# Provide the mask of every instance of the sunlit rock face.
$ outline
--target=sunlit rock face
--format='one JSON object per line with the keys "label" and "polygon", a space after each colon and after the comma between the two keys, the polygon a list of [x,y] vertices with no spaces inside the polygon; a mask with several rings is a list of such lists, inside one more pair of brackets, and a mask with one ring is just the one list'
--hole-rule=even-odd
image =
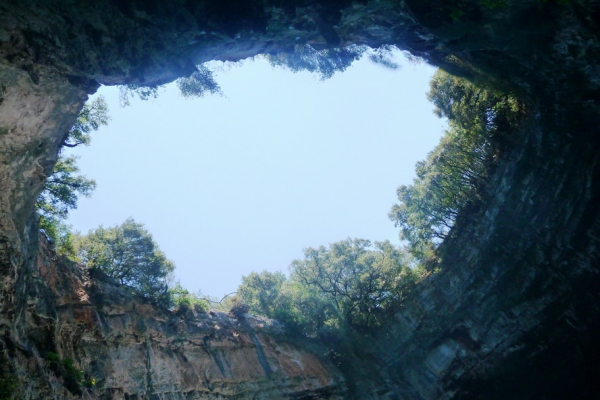
{"label": "sunlit rock face", "polygon": [[31,221],[33,204],[57,158],[57,151],[64,135],[72,124],[73,119],[87,96],[83,91],[46,68],[40,68],[35,76],[19,66],[9,65],[3,60],[0,64],[0,251],[0,336],[4,338],[2,349],[13,342],[22,347],[27,347],[25,308],[27,303],[26,294],[30,289],[30,273],[34,267],[37,256],[37,228]]}
{"label": "sunlit rock face", "polygon": [[[90,278],[89,273],[75,264],[55,255],[42,235],[42,244],[36,267],[32,270],[23,317],[26,325],[23,341],[5,349],[3,363],[11,364],[12,376],[23,381],[16,398],[41,399],[85,398],[94,399],[196,399],[245,398],[268,399],[297,398],[325,398],[342,399],[346,391],[344,378],[334,365],[320,354],[322,350],[289,342],[281,325],[277,322],[248,315],[238,320],[222,312],[179,315],[154,307],[127,287],[119,285],[98,271]],[[69,386],[67,372],[53,370],[48,356],[51,352],[63,359],[72,359],[87,380],[94,380],[94,384]]]}
{"label": "sunlit rock face", "polygon": [[[48,350],[72,359],[99,382],[94,390],[82,396],[106,398],[304,398],[498,398],[594,398],[600,391],[597,384],[600,328],[598,255],[600,187],[599,116],[600,52],[597,28],[600,12],[597,1],[416,1],[285,1],[121,1],[89,2],[4,0],[0,4],[0,332],[1,383],[14,376],[16,399],[67,398],[73,395],[42,359]],[[462,218],[442,248],[442,272],[424,281],[385,331],[362,350],[369,355],[342,367],[346,378],[312,352],[280,341],[277,333],[253,319],[243,323],[218,314],[194,320],[177,320],[134,299],[108,282],[91,283],[75,266],[53,262],[48,252],[38,255],[38,232],[32,215],[33,203],[55,161],[59,146],[86,97],[101,84],[160,84],[191,73],[197,63],[214,59],[235,60],[261,53],[278,53],[307,42],[318,48],[351,44],[394,44],[452,72],[516,90],[532,104],[530,123],[510,139],[512,149],[504,154],[479,205]]]}

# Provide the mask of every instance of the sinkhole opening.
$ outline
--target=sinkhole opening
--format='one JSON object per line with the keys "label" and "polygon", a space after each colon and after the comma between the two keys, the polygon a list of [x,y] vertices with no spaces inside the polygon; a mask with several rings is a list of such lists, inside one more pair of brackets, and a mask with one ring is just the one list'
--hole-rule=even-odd
{"label": "sinkhole opening", "polygon": [[199,291],[216,299],[235,291],[243,277],[254,271],[286,271],[291,261],[302,257],[304,248],[322,246],[351,237],[399,244],[398,231],[387,215],[397,199],[396,187],[411,184],[415,176],[415,163],[425,158],[444,134],[446,122],[433,114],[433,105],[425,98],[435,68],[394,51],[393,58],[400,67],[394,71],[363,57],[343,72],[324,80],[309,72],[277,68],[261,57],[234,64],[211,64],[223,94],[194,99],[185,99],[174,83],[166,86],[157,96],[146,101],[132,98],[130,106],[120,107],[118,87],[102,87],[90,100],[103,96],[109,107],[110,122],[93,133],[91,146],[63,150],[68,154],[75,154],[82,174],[96,181],[97,187],[91,198],[81,198],[77,208],[71,211],[67,223],[83,234],[99,226],[112,227],[131,217],[143,224],[166,255],[176,265],[174,280],[192,292]]}

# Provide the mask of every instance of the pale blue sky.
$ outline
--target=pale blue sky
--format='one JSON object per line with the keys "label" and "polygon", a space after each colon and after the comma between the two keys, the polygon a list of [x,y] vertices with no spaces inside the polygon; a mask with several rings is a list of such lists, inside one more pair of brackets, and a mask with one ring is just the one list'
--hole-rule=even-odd
{"label": "pale blue sky", "polygon": [[99,91],[108,101],[112,120],[109,125],[94,133],[91,147],[76,149],[82,173],[97,181],[98,188],[90,199],[82,199],[78,209],[71,212],[69,223],[77,230],[85,232],[100,225],[112,226],[132,217],[146,226],[165,253],[177,266],[176,275],[184,287],[217,297],[235,291],[243,275],[262,270],[286,270],[292,260],[302,257],[302,248],[327,244],[350,237],[397,241],[398,232],[386,215],[396,199],[396,186],[412,183],[415,164],[437,144],[445,126],[443,121],[435,117],[425,95],[434,69],[425,64],[411,64],[398,53],[401,69],[392,72],[363,58],[345,72],[323,82],[313,75],[272,68],[265,60],[247,61],[242,65],[219,71],[216,77],[225,95],[192,100],[183,99],[172,84],[155,101],[132,101],[131,107],[119,108],[118,88],[103,87]]}

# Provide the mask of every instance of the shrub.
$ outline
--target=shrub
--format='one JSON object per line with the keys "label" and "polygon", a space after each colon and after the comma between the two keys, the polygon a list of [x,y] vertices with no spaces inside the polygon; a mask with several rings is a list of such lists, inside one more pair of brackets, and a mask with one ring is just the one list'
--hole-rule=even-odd
{"label": "shrub", "polygon": [[250,306],[240,301],[234,303],[229,312],[229,315],[239,320],[241,320],[245,318],[245,314],[247,314],[250,310]]}
{"label": "shrub", "polygon": [[58,376],[62,378],[64,386],[73,394],[78,396],[82,395],[81,387],[93,387],[96,382],[94,377],[86,378],[83,370],[78,369],[71,358],[66,358],[62,359],[57,353],[49,352],[45,354],[45,358],[48,363],[48,367]]}
{"label": "shrub", "polygon": [[190,293],[187,289],[185,289],[178,283],[169,289],[169,296],[172,303],[172,311],[178,314],[185,314],[188,310],[200,313],[206,313],[210,307],[209,302],[194,293]]}

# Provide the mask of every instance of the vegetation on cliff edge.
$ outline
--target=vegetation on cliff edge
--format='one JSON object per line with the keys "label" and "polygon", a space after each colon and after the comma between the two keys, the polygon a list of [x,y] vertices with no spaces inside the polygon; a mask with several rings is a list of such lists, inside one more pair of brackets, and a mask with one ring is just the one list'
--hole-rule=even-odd
{"label": "vegetation on cliff edge", "polygon": [[401,231],[400,238],[408,242],[414,256],[422,260],[432,255],[435,248],[449,233],[456,220],[467,207],[481,200],[490,176],[502,152],[510,142],[510,137],[526,114],[526,108],[514,94],[501,92],[490,87],[482,87],[439,70],[431,80],[428,98],[435,106],[435,114],[448,119],[449,127],[439,144],[428,154],[427,159],[416,164],[417,177],[411,185],[401,185],[397,191],[399,201],[388,214],[390,218]]}
{"label": "vegetation on cliff edge", "polygon": [[[401,231],[399,236],[409,244],[407,248],[397,247],[388,242],[373,242],[363,239],[349,239],[316,248],[305,248],[303,259],[291,262],[289,277],[280,272],[255,272],[245,277],[235,297],[228,300],[233,315],[240,319],[249,311],[282,321],[290,334],[313,338],[330,343],[341,343],[344,337],[374,332],[402,307],[404,299],[417,283],[430,273],[425,267],[427,260],[435,256],[437,246],[449,235],[456,221],[468,207],[482,200],[490,176],[501,154],[509,144],[511,135],[526,114],[526,107],[512,94],[477,85],[438,70],[431,82],[428,98],[435,106],[435,114],[449,120],[449,128],[437,147],[415,166],[417,176],[412,185],[402,185],[398,190],[398,202],[388,215]],[[173,263],[166,258],[143,225],[130,219],[118,226],[108,228],[100,227],[84,235],[72,233],[62,225],[55,223],[64,253],[88,268],[96,268],[158,304],[182,315],[189,311],[203,312],[208,309],[210,300],[189,292],[180,285],[172,283]],[[314,51],[301,51],[293,57],[270,59],[275,64],[283,63],[294,70],[307,69],[327,77],[332,71],[345,69],[363,49],[321,55]],[[50,179],[44,194],[40,197],[39,208],[47,222],[66,217],[68,210],[76,206],[77,196],[90,193],[67,180]],[[72,146],[89,143],[89,132],[108,121],[101,107],[92,110],[89,105],[82,113],[80,120],[64,141]],[[68,177],[85,181],[84,177],[74,176],[77,166],[73,166]],[[58,185],[67,195],[49,197],[58,192],[52,185]],[[55,173],[60,177],[61,166],[60,162]]]}
{"label": "vegetation on cliff edge", "polygon": [[248,305],[251,311],[284,322],[289,334],[314,338],[328,346],[330,355],[341,364],[341,355],[361,351],[362,338],[378,331],[402,306],[416,284],[433,272],[431,268],[436,266],[437,247],[451,232],[456,221],[475,204],[484,200],[489,180],[503,152],[509,148],[513,134],[519,127],[527,113],[527,108],[514,94],[502,92],[491,87],[478,86],[466,80],[438,70],[431,82],[428,97],[435,106],[435,114],[449,120],[449,127],[441,141],[425,160],[416,164],[417,177],[411,185],[401,186],[398,190],[399,204],[393,206],[389,216],[401,230],[400,236],[409,246],[405,248],[397,247],[388,242],[376,243],[361,239],[350,239],[332,244],[328,247],[310,248],[304,250],[304,259],[291,262],[289,277],[281,272],[254,272],[244,278],[238,290],[239,300]]}

